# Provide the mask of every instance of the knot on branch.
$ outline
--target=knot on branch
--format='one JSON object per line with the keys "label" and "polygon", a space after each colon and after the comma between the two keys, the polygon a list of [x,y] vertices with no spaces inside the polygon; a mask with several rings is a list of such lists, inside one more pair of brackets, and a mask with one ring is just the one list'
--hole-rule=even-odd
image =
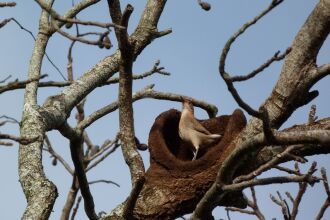
{"label": "knot on branch", "polygon": [[[226,115],[220,116],[210,119],[200,121],[202,125],[212,133],[221,134],[222,138],[220,142],[213,146],[205,150],[200,151],[200,157],[196,160],[192,161],[192,152],[181,140],[178,133],[178,128],[181,112],[171,109],[159,115],[156,119],[149,134],[150,166],[146,174],[146,181],[136,205],[135,214],[139,219],[173,219],[185,213],[191,213],[194,209],[197,203],[213,183],[216,177],[219,168],[223,162],[233,150],[233,146],[232,142],[235,138],[246,125],[246,118],[241,110],[235,110],[232,115]],[[242,194],[237,191],[238,196],[232,196],[236,201],[226,199],[223,205],[228,205],[240,207],[244,207],[242,200]],[[148,208],[148,216],[143,215],[147,206]]]}

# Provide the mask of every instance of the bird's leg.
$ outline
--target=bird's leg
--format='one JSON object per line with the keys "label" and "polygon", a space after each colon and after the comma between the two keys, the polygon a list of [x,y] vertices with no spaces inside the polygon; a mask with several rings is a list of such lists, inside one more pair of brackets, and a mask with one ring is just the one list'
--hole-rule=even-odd
{"label": "bird's leg", "polygon": [[199,147],[196,147],[196,151],[192,153],[194,154],[194,156],[192,160],[193,161],[194,159],[195,161],[198,153]]}

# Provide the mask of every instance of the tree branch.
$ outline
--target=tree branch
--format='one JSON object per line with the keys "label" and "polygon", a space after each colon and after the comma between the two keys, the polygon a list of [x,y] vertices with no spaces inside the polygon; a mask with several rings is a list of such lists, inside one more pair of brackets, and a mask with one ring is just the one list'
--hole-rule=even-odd
{"label": "tree branch", "polygon": [[5,3],[0,3],[0,8],[3,7],[12,7],[16,6],[16,3],[14,2],[3,2]]}
{"label": "tree branch", "polygon": [[87,177],[85,172],[85,168],[83,162],[83,142],[82,133],[77,130],[75,130],[71,128],[66,124],[60,128],[60,132],[61,132],[63,136],[67,137],[70,141],[70,148],[72,160],[74,164],[75,168],[75,173],[77,177],[79,183],[79,187],[81,191],[81,195],[83,196],[84,200],[85,211],[90,220],[97,220],[98,218],[95,212],[95,209],[94,200],[89,188],[89,183],[88,185]]}
{"label": "tree branch", "polygon": [[[133,94],[132,99],[133,102],[144,98],[151,98],[161,100],[166,100],[173,101],[182,102],[182,95],[177,94],[160,92],[153,90],[154,85],[150,85],[137,92]],[[118,102],[114,102],[96,111],[84,119],[76,128],[83,129],[89,126],[97,120],[106,115],[118,109]],[[210,118],[215,117],[218,111],[218,109],[213,105],[200,100],[197,100],[191,97],[184,96],[185,98],[189,98],[195,106],[199,107],[205,110],[206,110],[210,117]]]}

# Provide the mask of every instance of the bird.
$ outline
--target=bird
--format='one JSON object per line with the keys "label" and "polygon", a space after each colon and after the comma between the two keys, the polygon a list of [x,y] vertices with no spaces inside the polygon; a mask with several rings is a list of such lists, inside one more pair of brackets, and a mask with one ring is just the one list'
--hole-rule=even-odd
{"label": "bird", "polygon": [[206,129],[194,116],[194,110],[192,102],[188,99],[182,97],[182,111],[179,123],[179,135],[182,140],[190,145],[192,148],[194,156],[193,156],[192,160],[196,160],[198,152],[200,148],[205,148],[213,145],[219,142],[222,136],[218,134],[213,134]]}

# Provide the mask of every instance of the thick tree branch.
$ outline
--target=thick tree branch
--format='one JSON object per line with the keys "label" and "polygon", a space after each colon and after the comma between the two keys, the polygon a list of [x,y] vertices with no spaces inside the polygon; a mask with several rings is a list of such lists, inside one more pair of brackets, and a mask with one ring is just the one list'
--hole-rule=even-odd
{"label": "thick tree branch", "polygon": [[[123,218],[128,219],[132,218],[132,213],[137,199],[145,180],[144,176],[145,172],[143,161],[137,149],[135,140],[134,121],[133,115],[132,86],[133,82],[132,75],[132,71],[134,59],[133,52],[134,44],[130,40],[127,31],[115,28],[116,35],[121,56],[119,67],[119,84],[118,101],[119,117],[120,133],[119,137],[122,143],[122,150],[124,158],[130,170],[131,176],[132,190],[123,209]],[[130,16],[133,11],[133,6],[127,4],[126,8],[122,14],[120,12],[120,8],[119,1],[114,1],[108,0],[109,9],[112,20],[127,28]]]}

